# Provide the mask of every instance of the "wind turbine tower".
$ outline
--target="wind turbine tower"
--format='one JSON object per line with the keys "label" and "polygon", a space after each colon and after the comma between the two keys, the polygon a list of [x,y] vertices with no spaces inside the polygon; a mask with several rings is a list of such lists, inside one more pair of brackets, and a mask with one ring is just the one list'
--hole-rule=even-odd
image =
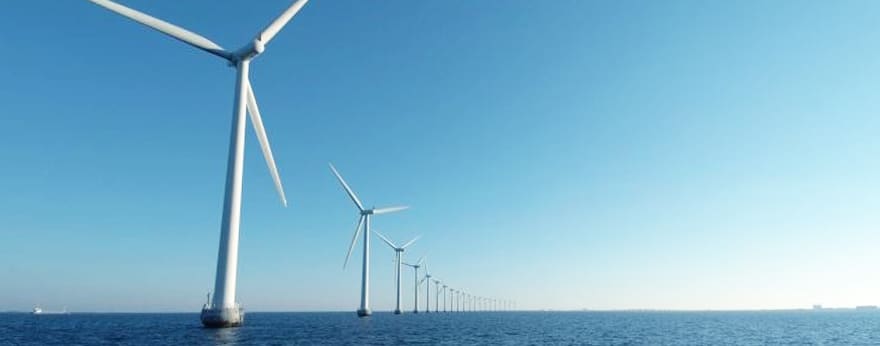
{"label": "wind turbine tower", "polygon": [[239,231],[241,206],[246,118],[245,112],[249,114],[263,153],[283,205],[287,204],[280,178],[274,160],[249,77],[249,67],[252,60],[263,52],[268,44],[305,4],[308,0],[299,0],[293,3],[254,38],[238,50],[231,51],[223,48],[205,37],[167,22],[109,0],[90,0],[91,2],[192,46],[223,59],[237,71],[237,77],[233,102],[232,124],[227,165],[224,203],[213,300],[205,305],[201,312],[201,321],[207,327],[228,327],[239,326],[244,321],[244,312],[235,299],[237,274]]}
{"label": "wind turbine tower", "polygon": [[459,311],[461,312],[465,312],[464,305],[465,307],[465,302],[467,297],[467,293],[465,292],[460,292],[459,303]]}
{"label": "wind turbine tower", "polygon": [[418,272],[419,269],[424,260],[424,257],[421,257],[416,264],[403,263],[406,265],[414,269],[414,308],[413,313],[418,313],[419,297],[419,287],[422,281],[419,281]]}
{"label": "wind turbine tower", "polygon": [[452,312],[456,312],[457,291],[456,289],[455,289],[450,289],[450,302],[449,311]]}
{"label": "wind turbine tower", "polygon": [[392,241],[377,231],[375,233],[388,245],[395,251],[395,259],[397,264],[396,269],[396,306],[393,314],[401,314],[401,288],[402,256],[406,248],[412,244],[420,238],[418,236],[403,245],[399,247],[395,245]]}
{"label": "wind turbine tower", "polygon": [[425,308],[425,312],[428,313],[430,312],[430,291],[431,277],[430,273],[426,264],[425,265],[425,276],[420,282],[420,284],[425,283],[426,288],[425,299],[426,304]]}
{"label": "wind turbine tower", "polygon": [[435,278],[434,280],[435,284],[435,312],[439,313],[439,304],[441,292],[441,282],[440,280]]}
{"label": "wind turbine tower", "polygon": [[348,185],[333,165],[329,164],[330,168],[349,197],[358,209],[359,213],[359,220],[344,262],[343,268],[345,268],[353,250],[363,225],[364,232],[363,241],[364,245],[363,250],[362,270],[361,293],[360,307],[357,311],[358,317],[363,317],[370,316],[372,313],[369,307],[369,271],[370,249],[370,225],[371,216],[395,212],[409,208],[405,206],[366,209],[353,191]]}
{"label": "wind turbine tower", "polygon": [[443,297],[443,312],[447,312],[447,294],[446,294],[448,286],[444,284],[443,286],[442,284],[442,293],[441,293]]}

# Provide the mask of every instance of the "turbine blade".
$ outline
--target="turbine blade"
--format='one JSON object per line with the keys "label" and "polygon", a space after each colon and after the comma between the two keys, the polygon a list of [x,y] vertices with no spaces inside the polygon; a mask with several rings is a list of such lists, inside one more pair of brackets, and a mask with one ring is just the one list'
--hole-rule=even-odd
{"label": "turbine blade", "polygon": [[422,285],[427,278],[428,277],[424,277],[419,281],[419,285]]}
{"label": "turbine blade", "polygon": [[353,238],[347,253],[343,267],[344,270],[347,265],[347,263],[351,255],[358,238],[359,235],[361,231],[361,227],[364,221],[365,216],[361,215],[358,222]]}
{"label": "turbine blade", "polygon": [[383,214],[395,212],[404,210],[410,208],[407,206],[396,206],[394,207],[390,207],[373,209],[373,214]]}
{"label": "turbine blade", "polygon": [[350,198],[355,203],[359,210],[363,212],[364,210],[363,206],[357,197],[335,168],[331,162],[329,165],[332,171],[338,179],[341,184]]}
{"label": "turbine blade", "polygon": [[421,238],[421,235],[420,235],[416,237],[403,245],[400,247],[404,249],[412,244],[420,238]]}
{"label": "turbine blade", "polygon": [[109,0],[88,0],[111,11],[128,18],[197,48],[218,56],[230,61],[234,60],[234,56],[212,41],[200,35],[136,10],[127,7]]}
{"label": "turbine blade", "polygon": [[420,265],[424,262],[425,258],[425,256],[422,256],[415,265]]}
{"label": "turbine blade", "polygon": [[393,249],[397,250],[397,246],[386,237],[377,231],[373,230],[373,232],[377,235],[387,244]]}
{"label": "turbine blade", "polygon": [[259,142],[271,176],[282,203],[286,208],[287,202],[283,187],[274,159],[264,126],[262,121],[261,116],[250,81],[246,79],[247,87],[247,106],[254,129]]}
{"label": "turbine blade", "polygon": [[284,11],[259,34],[258,38],[264,45],[269,43],[274,37],[293,17],[307,2],[309,0],[299,0],[294,2],[291,6]]}

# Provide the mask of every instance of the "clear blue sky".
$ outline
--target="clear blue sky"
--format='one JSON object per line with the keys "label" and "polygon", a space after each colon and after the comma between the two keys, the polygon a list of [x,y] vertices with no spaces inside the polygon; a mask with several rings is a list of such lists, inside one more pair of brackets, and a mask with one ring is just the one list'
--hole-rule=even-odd
{"label": "clear blue sky", "polygon": [[[520,308],[593,308],[722,309],[806,307],[814,303],[836,306],[880,303],[880,231],[880,117],[879,3],[787,1],[503,1],[311,1],[252,65],[252,78],[291,207],[280,206],[251,128],[247,140],[238,299],[249,310],[355,310],[359,293],[359,249],[348,271],[341,266],[358,215],[326,166],[332,160],[367,205],[408,204],[412,210],[374,218],[374,227],[398,241],[425,235],[406,256],[428,255],[430,269],[443,280],[477,294],[518,300]],[[0,19],[0,50],[7,66],[0,71],[0,100],[4,130],[0,140],[0,310],[29,308],[35,304],[78,311],[197,311],[213,285],[235,73],[220,60],[84,1],[21,1],[5,4]],[[124,0],[125,4],[201,33],[228,48],[239,48],[290,2]],[[374,238],[373,305],[376,310],[393,309],[393,253]]]}

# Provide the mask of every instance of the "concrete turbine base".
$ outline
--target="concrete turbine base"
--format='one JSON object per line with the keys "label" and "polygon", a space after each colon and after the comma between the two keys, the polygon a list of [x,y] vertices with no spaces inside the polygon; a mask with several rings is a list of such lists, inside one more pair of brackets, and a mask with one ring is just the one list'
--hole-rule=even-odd
{"label": "concrete turbine base", "polygon": [[358,309],[357,312],[358,317],[368,317],[372,315],[372,313],[370,309]]}
{"label": "concrete turbine base", "polygon": [[217,328],[238,327],[244,322],[244,311],[239,307],[234,307],[232,308],[214,309],[204,308],[201,313],[201,321],[206,328]]}
{"label": "concrete turbine base", "polygon": [[397,309],[392,313],[397,314],[402,314],[401,310]]}

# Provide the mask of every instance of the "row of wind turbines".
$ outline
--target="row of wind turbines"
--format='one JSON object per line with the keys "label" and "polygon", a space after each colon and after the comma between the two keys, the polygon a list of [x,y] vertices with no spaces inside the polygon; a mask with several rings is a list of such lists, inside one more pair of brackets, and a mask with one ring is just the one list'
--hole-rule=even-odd
{"label": "row of wind turbines", "polygon": [[[265,51],[266,47],[309,0],[296,0],[254,37],[237,50],[228,50],[205,37],[178,26],[110,0],[88,0],[95,4],[201,50],[223,59],[231,67],[235,69],[237,78],[234,90],[232,119],[219,247],[213,298],[209,293],[208,301],[203,307],[200,315],[202,323],[207,327],[228,327],[241,325],[244,320],[244,311],[235,299],[237,275],[239,231],[240,222],[246,118],[248,113],[282,204],[286,207],[287,201],[249,76],[251,62]],[[360,307],[357,312],[359,316],[370,316],[369,293],[370,226],[371,216],[404,210],[407,207],[365,208],[332,165],[333,172],[359,210],[360,216],[356,230],[346,258],[347,264],[362,228],[364,248]],[[474,296],[466,292],[443,285],[444,299],[444,310],[446,310],[445,293],[449,292],[451,306],[462,312],[467,308],[496,309],[506,306],[512,306],[510,302]],[[416,274],[416,293],[420,284],[434,282],[437,287],[439,296],[441,282],[427,273],[423,279],[418,279],[418,270],[424,261],[413,264],[403,263],[402,253],[415,239],[399,247],[384,236],[379,236],[397,252],[398,266],[398,298],[396,312],[400,313],[400,263],[413,267]],[[426,311],[428,306],[429,288],[426,287]]]}
{"label": "row of wind turbines", "polygon": [[[396,254],[395,259],[396,267],[396,302],[394,314],[401,314],[401,264],[412,268],[414,280],[414,296],[413,313],[419,313],[419,294],[421,285],[425,284],[425,304],[424,311],[430,313],[430,285],[432,281],[435,285],[435,312],[441,312],[440,302],[442,297],[442,312],[492,311],[509,310],[514,310],[514,300],[503,300],[479,296],[451,287],[435,276],[431,275],[425,262],[425,256],[421,257],[413,264],[402,262],[402,254],[406,247],[415,242],[419,237],[415,238],[402,246],[398,247],[390,239],[375,230],[376,235],[380,237]],[[419,269],[424,266],[425,272],[423,277],[419,280]],[[447,305],[447,294],[449,298]]]}
{"label": "row of wind turbines", "polygon": [[[343,265],[345,269],[363,228],[363,250],[362,273],[360,304],[356,314],[361,317],[369,316],[373,313],[370,308],[370,236],[373,232],[390,247],[395,253],[396,273],[396,300],[394,314],[401,314],[402,272],[403,264],[413,269],[414,287],[414,296],[413,313],[419,313],[419,294],[421,285],[425,285],[425,312],[430,312],[430,288],[432,281],[435,285],[435,313],[440,311],[439,301],[442,293],[443,301],[443,311],[489,311],[508,310],[513,309],[513,301],[477,296],[459,289],[452,288],[430,273],[423,257],[414,263],[406,263],[403,259],[406,248],[415,243],[420,237],[420,235],[399,246],[387,237],[377,231],[371,230],[371,216],[396,212],[406,210],[409,206],[398,206],[366,209],[357,196],[334,166],[330,163],[330,168],[349,197],[357,208],[360,216]],[[420,278],[418,270],[424,266],[424,276]],[[450,302],[448,310],[446,297],[448,292]]]}

